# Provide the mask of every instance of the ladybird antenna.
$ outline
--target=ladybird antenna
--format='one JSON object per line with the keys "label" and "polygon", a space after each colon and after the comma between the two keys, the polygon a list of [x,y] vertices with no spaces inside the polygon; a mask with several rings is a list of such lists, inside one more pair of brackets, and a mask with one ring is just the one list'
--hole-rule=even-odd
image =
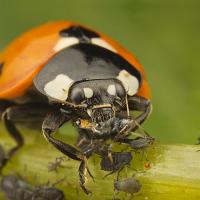
{"label": "ladybird antenna", "polygon": [[129,118],[130,114],[128,102],[128,96],[126,94],[125,102],[126,100],[126,104],[127,114]]}

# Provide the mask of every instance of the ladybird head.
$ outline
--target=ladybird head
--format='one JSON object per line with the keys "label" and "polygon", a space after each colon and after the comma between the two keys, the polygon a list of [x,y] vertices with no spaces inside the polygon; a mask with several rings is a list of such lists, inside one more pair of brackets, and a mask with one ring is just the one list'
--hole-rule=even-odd
{"label": "ladybird head", "polygon": [[[47,96],[50,101],[62,104],[63,105],[62,110],[68,113],[70,106],[70,111],[75,112],[83,118],[91,119],[91,121],[97,123],[104,122],[114,117],[116,113],[125,109],[127,105],[127,97],[135,95],[140,87],[141,77],[134,76],[124,69],[122,70],[112,78],[106,78],[107,74],[105,72],[105,78],[98,75],[99,72],[95,72],[95,78],[91,79],[86,78],[74,77],[68,75],[64,73],[57,73],[56,68],[47,69],[49,68],[44,68],[34,79],[34,84],[37,90],[46,96]],[[88,77],[90,76],[85,74],[81,77]]]}
{"label": "ladybird head", "polygon": [[87,80],[76,82],[71,86],[69,92],[68,97],[68,101],[73,105],[77,105],[85,107],[85,111],[92,121],[96,123],[101,122],[107,121],[109,119],[115,116],[115,113],[119,111],[124,107],[126,96],[126,92],[123,86],[119,80],[115,79],[107,79],[105,80]]}

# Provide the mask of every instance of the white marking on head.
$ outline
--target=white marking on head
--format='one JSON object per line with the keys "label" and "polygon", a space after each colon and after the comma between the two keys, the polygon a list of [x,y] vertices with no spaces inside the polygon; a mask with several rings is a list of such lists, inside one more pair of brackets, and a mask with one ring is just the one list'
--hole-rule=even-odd
{"label": "white marking on head", "polygon": [[92,116],[92,110],[91,109],[87,109],[87,112],[90,117]]}
{"label": "white marking on head", "polygon": [[121,81],[125,88],[129,96],[132,96],[137,93],[139,87],[139,83],[138,79],[134,76],[130,74],[130,73],[125,70],[122,70],[117,77],[117,79]]}
{"label": "white marking on head", "polygon": [[47,95],[51,97],[59,100],[64,101],[68,98],[68,92],[70,87],[74,82],[73,80],[66,75],[62,74],[60,74],[56,76],[55,79],[54,79],[46,84],[45,83],[44,91],[45,91]]}
{"label": "white marking on head", "polygon": [[115,94],[116,96],[116,88],[114,84],[112,84],[108,86],[107,91],[109,94],[114,96]]}
{"label": "white marking on head", "polygon": [[70,46],[74,45],[79,43],[79,39],[75,37],[63,37],[62,39],[61,37],[54,48],[54,51],[58,52],[59,51]]}
{"label": "white marking on head", "polygon": [[83,88],[84,94],[86,98],[91,98],[93,95],[93,90],[90,88]]}
{"label": "white marking on head", "polygon": [[116,53],[117,52],[109,43],[104,40],[100,38],[92,38],[91,40],[92,44],[94,44],[101,47],[105,48]]}

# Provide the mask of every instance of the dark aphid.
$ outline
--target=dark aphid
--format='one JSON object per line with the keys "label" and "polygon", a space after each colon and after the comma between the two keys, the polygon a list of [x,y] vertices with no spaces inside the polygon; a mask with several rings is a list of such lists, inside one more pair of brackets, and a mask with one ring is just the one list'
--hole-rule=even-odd
{"label": "dark aphid", "polygon": [[9,200],[63,200],[65,199],[64,194],[61,190],[54,188],[56,187],[46,185],[36,186],[32,186],[25,181],[15,176],[11,175],[10,175],[2,178],[1,184],[1,188],[4,193]]}
{"label": "dark aphid", "polygon": [[114,183],[114,189],[118,191],[124,191],[122,192],[133,194],[139,192],[142,186],[140,182],[134,178],[132,177],[133,178],[128,178],[118,181],[120,180],[115,180]]}
{"label": "dark aphid", "polygon": [[57,158],[56,158],[54,162],[49,162],[48,167],[48,171],[56,171],[57,173],[58,169],[59,168],[61,167],[62,169],[64,166],[63,167],[62,162],[64,162],[66,158],[64,157],[59,157]]}
{"label": "dark aphid", "polygon": [[148,135],[143,135],[145,136],[138,137],[134,139],[124,139],[124,141],[123,142],[129,145],[132,149],[137,150],[141,150],[146,148],[154,143],[155,140],[156,139]]}
{"label": "dark aphid", "polygon": [[106,171],[110,171],[114,172],[121,169],[122,168],[126,165],[129,165],[132,159],[132,156],[130,152],[112,152],[110,158],[107,154],[104,158],[103,156],[100,164],[102,170]]}

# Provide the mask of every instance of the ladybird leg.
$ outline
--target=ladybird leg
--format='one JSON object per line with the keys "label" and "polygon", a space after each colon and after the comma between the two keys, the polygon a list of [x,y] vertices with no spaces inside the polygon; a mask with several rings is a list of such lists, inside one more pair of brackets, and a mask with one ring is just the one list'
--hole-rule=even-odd
{"label": "ladybird leg", "polygon": [[83,190],[86,194],[90,194],[91,193],[84,185],[86,180],[85,175],[87,171],[91,177],[92,176],[87,166],[86,162],[86,158],[83,153],[74,147],[70,145],[52,137],[51,134],[57,130],[62,124],[70,119],[69,117],[65,115],[61,112],[57,110],[48,114],[44,120],[42,127],[43,132],[44,136],[47,140],[50,143],[57,149],[61,152],[66,155],[72,159],[79,161],[81,161],[81,163],[79,169],[79,177],[80,185]]}
{"label": "ladybird leg", "polygon": [[[2,115],[5,110],[9,107],[15,104],[7,100],[0,100],[0,120],[2,117]],[[4,150],[2,146],[0,146],[0,171],[3,167],[3,165],[4,167],[7,161],[6,156]],[[3,151],[3,155],[2,153]]]}
{"label": "ladybird leg", "polygon": [[118,141],[121,138],[125,138],[130,135],[130,132],[132,132],[139,128],[140,126],[146,119],[150,114],[152,109],[152,105],[150,101],[151,100],[146,99],[143,97],[138,96],[128,97],[128,106],[131,111],[142,111],[142,113],[138,116],[134,118],[131,117],[127,119],[124,119],[120,120],[119,127],[120,125],[120,130],[118,134],[114,136],[114,141]]}
{"label": "ladybird leg", "polygon": [[9,107],[14,105],[14,103],[7,100],[0,100],[0,117],[2,113]]}
{"label": "ladybird leg", "polygon": [[14,123],[10,117],[9,112],[10,112],[10,108],[8,108],[2,115],[2,120],[4,124],[5,127],[12,138],[16,141],[17,145],[9,150],[7,158],[10,159],[15,153],[24,143],[24,142],[23,138],[20,133],[15,126]]}
{"label": "ladybird leg", "polygon": [[143,97],[137,96],[133,96],[135,97],[129,97],[128,102],[130,111],[131,110],[142,111],[143,113],[137,117],[136,118],[137,123],[142,124],[145,120],[150,114],[152,110],[152,105],[150,101],[151,100],[146,99]]}
{"label": "ladybird leg", "polygon": [[69,117],[64,114],[60,111],[59,110],[55,110],[55,111],[48,113],[43,122],[42,128],[43,134],[47,141],[50,143],[57,149],[64,154],[71,158],[75,160],[82,161],[84,156],[83,155],[79,150],[72,146],[52,137],[52,133],[56,131],[62,124],[69,120]]}
{"label": "ladybird leg", "polygon": [[5,152],[2,146],[0,144],[0,173],[1,175],[1,171],[2,169],[5,165],[7,161],[6,153]]}
{"label": "ladybird leg", "polygon": [[[40,117],[44,116],[44,113],[48,111],[46,110],[49,110],[49,106],[47,106],[45,107],[42,103],[40,106],[40,103],[35,104],[31,103],[32,104],[16,105],[12,106],[5,109],[5,110],[2,114],[2,120],[5,127],[12,138],[16,141],[17,145],[9,150],[8,154],[6,156],[6,160],[4,163],[4,167],[6,163],[9,160],[23,144],[24,142],[23,138],[20,133],[17,129],[15,125],[15,122],[24,122],[29,121],[40,118]],[[8,102],[7,105],[10,104],[10,105],[12,104]]]}
{"label": "ladybird leg", "polygon": [[[78,150],[72,146],[54,138],[49,134],[52,134],[48,131],[49,132],[47,132],[43,130],[44,135],[48,142],[50,142],[53,146],[66,155],[72,159],[76,160],[81,161],[81,163],[79,167],[79,182],[81,187],[86,194],[90,194],[91,193],[84,185],[86,181],[86,176],[85,178],[86,172],[87,170],[89,174],[92,178],[93,177],[90,172],[88,168],[87,167],[85,159],[86,161],[86,159],[82,153]],[[48,129],[49,130],[49,127]]]}
{"label": "ladybird leg", "polygon": [[4,112],[3,112],[2,116],[2,120],[5,127],[12,138],[16,141],[17,145],[9,150],[9,151],[2,162],[0,169],[1,171],[3,168],[7,163],[10,158],[11,160],[11,158],[15,153],[24,143],[23,137],[22,137],[20,133],[16,128],[14,124],[9,115],[10,108],[9,110],[9,108]]}
{"label": "ladybird leg", "polygon": [[140,126],[146,119],[150,114],[152,110],[152,105],[150,101],[151,100],[146,99],[143,97],[137,96],[133,96],[135,97],[129,97],[128,101],[129,109],[133,111],[135,110],[138,111],[142,111],[142,114],[141,114],[134,119],[132,125],[131,131],[133,131],[137,129],[139,124]]}

